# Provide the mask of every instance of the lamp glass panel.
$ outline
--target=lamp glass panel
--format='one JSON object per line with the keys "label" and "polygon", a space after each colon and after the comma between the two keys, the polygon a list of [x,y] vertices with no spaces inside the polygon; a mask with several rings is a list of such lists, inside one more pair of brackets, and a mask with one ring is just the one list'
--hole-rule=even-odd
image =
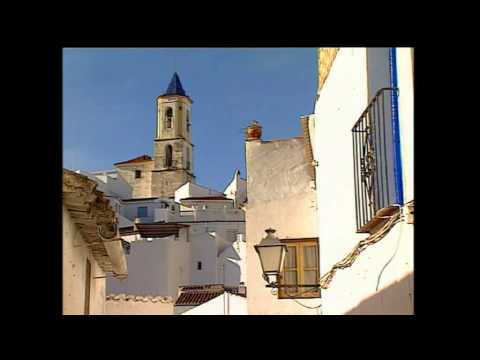
{"label": "lamp glass panel", "polygon": [[268,246],[266,247],[260,247],[256,249],[258,249],[260,258],[262,263],[263,271],[266,272],[278,272],[280,267],[281,256],[282,246]]}

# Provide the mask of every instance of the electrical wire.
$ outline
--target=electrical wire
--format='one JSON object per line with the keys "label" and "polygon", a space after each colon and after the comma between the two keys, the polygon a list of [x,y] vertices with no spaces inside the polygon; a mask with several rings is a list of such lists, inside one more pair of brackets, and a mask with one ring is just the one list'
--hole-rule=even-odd
{"label": "electrical wire", "polygon": [[343,259],[332,266],[331,270],[322,276],[319,284],[322,289],[328,289],[329,286],[335,274],[338,269],[344,269],[348,267],[352,266],[356,259],[360,254],[363,251],[369,246],[374,244],[379,241],[386,236],[386,235],[393,227],[396,223],[401,222],[403,218],[400,205],[393,205],[398,207],[399,209],[396,213],[389,217],[390,218],[379,231],[371,235],[365,239],[360,241],[350,253]]}
{"label": "electrical wire", "polygon": [[384,271],[394,258],[398,251],[401,237],[402,230],[403,228],[402,224],[400,224],[396,247],[394,252],[390,258],[387,262],[383,267],[379,274],[378,278],[377,279],[376,291],[378,291],[379,286],[381,277],[382,276]]}

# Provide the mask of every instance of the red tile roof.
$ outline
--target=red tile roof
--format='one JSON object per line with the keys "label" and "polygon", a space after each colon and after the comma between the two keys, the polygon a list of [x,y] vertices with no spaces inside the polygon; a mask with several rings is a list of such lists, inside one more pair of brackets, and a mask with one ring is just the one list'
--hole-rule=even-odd
{"label": "red tile roof", "polygon": [[152,159],[150,156],[146,155],[143,155],[132,159],[120,162],[114,163],[114,165],[118,165],[130,163],[135,163],[148,161],[152,161]]}
{"label": "red tile roof", "polygon": [[246,297],[246,287],[242,286],[238,287],[225,287],[221,285],[210,285],[188,286],[181,287],[181,293],[175,303],[175,306],[197,306],[211,300],[216,297],[222,295],[226,290],[226,292],[244,297]]}

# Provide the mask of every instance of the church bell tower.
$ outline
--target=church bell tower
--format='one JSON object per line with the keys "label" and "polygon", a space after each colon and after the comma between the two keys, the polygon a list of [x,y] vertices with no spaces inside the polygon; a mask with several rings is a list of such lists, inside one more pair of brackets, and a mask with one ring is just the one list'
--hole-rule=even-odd
{"label": "church bell tower", "polygon": [[157,107],[157,111],[156,128],[154,140],[154,168],[152,171],[152,186],[151,197],[173,197],[175,192],[180,186],[189,181],[193,181],[195,177],[193,173],[193,145],[191,141],[191,106],[193,102],[185,92],[180,81],[178,74],[175,72],[166,91],[163,95],[158,96],[156,103]]}

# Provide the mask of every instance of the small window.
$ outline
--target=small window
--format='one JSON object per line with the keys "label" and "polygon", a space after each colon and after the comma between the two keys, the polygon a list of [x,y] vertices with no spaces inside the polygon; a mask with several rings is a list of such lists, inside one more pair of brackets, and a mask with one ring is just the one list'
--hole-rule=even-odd
{"label": "small window", "polygon": [[285,257],[282,275],[280,277],[279,284],[289,286],[279,288],[278,297],[282,299],[297,298],[316,298],[320,297],[320,291],[318,287],[308,287],[304,285],[315,285],[319,283],[318,240],[294,239],[280,240],[286,244],[288,250]]}
{"label": "small window", "polygon": [[202,263],[203,262],[199,261],[197,263],[197,270],[202,270]]}
{"label": "small window", "polygon": [[136,179],[141,178],[141,171],[139,170],[135,170],[135,177]]}
{"label": "small window", "polygon": [[167,145],[165,149],[165,167],[171,167],[173,163],[173,149],[171,145]]}
{"label": "small window", "polygon": [[148,208],[146,207],[138,207],[137,210],[137,217],[140,218],[147,217],[148,215]]}
{"label": "small window", "polygon": [[190,148],[188,147],[186,147],[186,166],[187,170],[190,170],[191,168],[191,157]]}
{"label": "small window", "polygon": [[166,123],[166,128],[172,128],[172,124],[173,112],[172,108],[168,107],[166,111],[165,117]]}

